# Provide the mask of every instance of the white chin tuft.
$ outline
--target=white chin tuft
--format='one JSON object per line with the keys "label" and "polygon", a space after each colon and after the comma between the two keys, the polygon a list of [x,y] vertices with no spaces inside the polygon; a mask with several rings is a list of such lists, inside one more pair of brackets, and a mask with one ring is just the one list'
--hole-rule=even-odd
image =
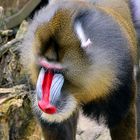
{"label": "white chin tuft", "polygon": [[76,100],[75,99],[72,95],[69,95],[67,98],[65,105],[62,110],[61,110],[54,114],[47,114],[41,111],[39,108],[40,107],[36,106],[38,104],[34,103],[37,104],[34,106],[35,112],[40,112],[40,111],[42,112],[40,119],[45,120],[43,121],[53,122],[57,122],[59,123],[63,121],[68,119],[76,110],[77,109],[77,105],[78,105]]}

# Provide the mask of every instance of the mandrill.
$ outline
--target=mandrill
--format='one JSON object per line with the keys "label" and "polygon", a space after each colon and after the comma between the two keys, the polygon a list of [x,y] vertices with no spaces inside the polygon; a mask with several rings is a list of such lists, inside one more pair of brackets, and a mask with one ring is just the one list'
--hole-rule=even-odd
{"label": "mandrill", "polygon": [[42,129],[43,135],[45,140],[75,140],[76,128],[79,109],[83,110],[83,114],[90,118],[100,120],[101,117],[110,130],[112,140],[136,140],[136,126],[135,97],[136,87],[133,69],[136,57],[136,45],[137,47],[135,32],[131,19],[130,13],[127,0],[52,0],[48,5],[40,10],[34,17],[30,25],[27,33],[22,44],[21,53],[21,60],[31,79],[33,84],[36,88],[36,93],[33,100],[33,109],[40,125]]}

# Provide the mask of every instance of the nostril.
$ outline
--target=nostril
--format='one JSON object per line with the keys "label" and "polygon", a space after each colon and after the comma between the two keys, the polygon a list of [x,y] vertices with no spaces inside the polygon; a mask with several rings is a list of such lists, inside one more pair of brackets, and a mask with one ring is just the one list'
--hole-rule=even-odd
{"label": "nostril", "polygon": [[41,101],[38,102],[38,105],[40,109],[44,112],[48,114],[55,114],[56,112],[56,107],[48,103],[46,103],[46,102],[41,100]]}
{"label": "nostril", "polygon": [[54,107],[49,107],[51,108],[46,108],[45,111],[45,113],[49,114],[53,114],[56,113],[56,108]]}

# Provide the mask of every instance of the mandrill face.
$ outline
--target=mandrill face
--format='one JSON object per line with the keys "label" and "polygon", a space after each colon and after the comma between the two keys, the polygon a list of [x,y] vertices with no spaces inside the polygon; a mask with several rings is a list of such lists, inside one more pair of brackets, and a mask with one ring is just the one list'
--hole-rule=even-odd
{"label": "mandrill face", "polygon": [[[96,99],[107,95],[108,92],[114,88],[115,88],[114,83],[119,83],[116,74],[119,68],[116,64],[120,61],[120,56],[119,58],[115,57],[117,52],[111,48],[115,47],[119,48],[119,44],[121,41],[120,37],[122,33],[113,31],[120,31],[116,23],[112,20],[111,16],[108,16],[101,11],[90,4],[85,2],[79,1],[62,1],[60,2],[55,2],[55,4],[52,3],[48,6],[39,11],[33,20],[29,27],[29,29],[22,45],[21,56],[23,63],[31,77],[33,84],[36,85],[36,92],[33,105],[36,113],[39,117],[50,122],[60,122],[65,120],[71,116],[77,109],[81,104],[85,104]],[[108,41],[110,37],[111,34],[111,41]],[[122,43],[126,43],[123,40]]]}
{"label": "mandrill face", "polygon": [[[33,52],[27,52],[31,55],[28,62],[31,62],[30,66],[33,73],[30,73],[31,77],[34,82],[36,86],[36,92],[35,99],[33,104],[35,112],[43,119],[52,122],[60,122],[65,120],[71,116],[75,112],[78,107],[78,102],[75,95],[83,89],[79,86],[82,86],[82,80],[85,76],[85,69],[89,63],[87,57],[86,59],[82,56],[86,55],[83,50],[80,46],[80,42],[74,30],[74,23],[75,13],[73,9],[66,8],[62,11],[60,7],[58,8],[56,4],[51,7],[51,6],[41,10],[35,17],[30,25],[29,30],[25,38],[25,45],[28,38],[32,38],[32,48],[31,48]],[[57,7],[54,11],[53,7]],[[47,17],[42,17],[45,15]]]}

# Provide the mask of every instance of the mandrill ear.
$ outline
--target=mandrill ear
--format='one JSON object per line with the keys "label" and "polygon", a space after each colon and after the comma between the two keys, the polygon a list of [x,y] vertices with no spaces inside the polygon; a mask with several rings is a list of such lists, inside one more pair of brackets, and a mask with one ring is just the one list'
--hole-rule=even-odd
{"label": "mandrill ear", "polygon": [[74,26],[75,31],[77,35],[77,36],[79,39],[81,43],[81,47],[84,48],[89,48],[87,47],[91,46],[92,43],[90,38],[87,37],[82,26],[82,23],[80,21],[76,21],[75,25]]}
{"label": "mandrill ear", "polygon": [[[90,21],[92,18],[93,14],[91,14],[91,12],[86,10],[85,12],[84,10],[80,12],[77,16],[74,21],[74,31],[76,34],[81,43],[81,47],[85,49],[90,47],[92,45],[92,41],[90,40],[92,40],[89,36],[89,34],[87,34],[88,30],[86,28],[87,25],[90,25]],[[91,19],[90,20],[86,21],[87,19]]]}

